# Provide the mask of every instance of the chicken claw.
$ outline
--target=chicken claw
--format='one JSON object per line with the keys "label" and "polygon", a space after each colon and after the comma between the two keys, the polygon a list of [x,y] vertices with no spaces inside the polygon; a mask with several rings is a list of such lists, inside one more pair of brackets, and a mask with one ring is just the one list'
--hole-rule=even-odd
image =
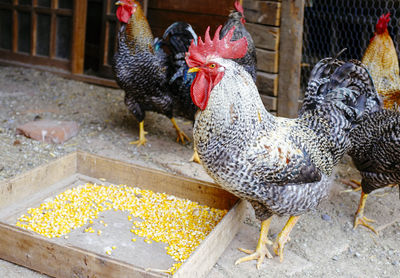
{"label": "chicken claw", "polygon": [[265,257],[272,258],[272,256],[269,251],[266,245],[272,245],[272,243],[268,238],[268,232],[272,217],[271,217],[266,220],[262,222],[259,240],[255,251],[239,248],[239,250],[250,255],[248,256],[243,257],[235,261],[235,265],[240,264],[240,263],[252,260],[257,260],[257,269],[259,269]]}
{"label": "chicken claw", "polygon": [[137,146],[138,147],[144,145],[147,141],[145,137],[145,136],[147,133],[144,129],[144,121],[143,121],[139,123],[139,140],[133,141],[128,144],[136,144]]}
{"label": "chicken claw", "polygon": [[282,230],[279,234],[273,246],[275,254],[279,256],[281,263],[283,260],[283,252],[284,246],[290,239],[289,235],[294,226],[298,220],[300,216],[291,216]]}
{"label": "chicken claw", "polygon": [[170,119],[173,125],[176,130],[177,136],[177,140],[175,141],[179,142],[179,141],[183,144],[185,144],[185,139],[189,142],[191,141],[189,137],[179,128],[174,118],[173,117]]}
{"label": "chicken claw", "polygon": [[194,150],[193,154],[190,160],[191,162],[195,162],[196,163],[201,164],[201,162],[198,154],[196,150]]}
{"label": "chicken claw", "polygon": [[368,194],[365,194],[362,190],[361,195],[358,209],[355,215],[354,221],[354,225],[353,229],[357,229],[355,228],[360,224],[368,228],[372,231],[377,235],[378,235],[378,232],[368,223],[372,223],[376,221],[371,219],[370,219],[364,216],[364,209],[366,201]]}

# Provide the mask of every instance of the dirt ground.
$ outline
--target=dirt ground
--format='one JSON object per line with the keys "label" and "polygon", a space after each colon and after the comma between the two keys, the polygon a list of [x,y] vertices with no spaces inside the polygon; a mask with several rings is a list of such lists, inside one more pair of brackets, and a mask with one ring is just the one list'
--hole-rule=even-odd
{"label": "dirt ground", "polygon": [[[78,149],[186,176],[210,181],[201,166],[188,161],[192,153],[192,144],[182,145],[175,142],[175,132],[167,117],[149,112],[145,121],[148,143],[145,147],[138,148],[128,143],[138,138],[138,124],[134,117],[129,114],[123,102],[123,91],[69,80],[44,72],[21,68],[0,66],[0,180],[6,179],[55,159]],[[270,260],[266,259],[259,270],[255,269],[255,261],[234,266],[233,261],[244,255],[236,248],[241,247],[249,249],[254,248],[258,240],[259,222],[254,219],[252,209],[248,208],[248,214],[238,234],[220,258],[207,277],[215,278],[230,277],[350,277],[399,277],[400,269],[400,208],[398,187],[375,191],[368,197],[365,215],[378,221],[373,224],[381,230],[378,237],[364,227],[353,230],[352,226],[353,216],[358,204],[359,192],[342,192],[349,188],[341,183],[342,179],[358,178],[358,174],[351,165],[349,158],[345,157],[337,168],[332,184],[332,191],[328,200],[324,201],[317,210],[302,216],[291,235],[292,240],[286,245],[283,263],[276,257]],[[37,142],[15,133],[16,127],[36,118],[70,120],[78,122],[80,126],[79,134],[62,145],[54,145]],[[46,276],[19,266],[0,260],[0,277],[44,277]],[[275,217],[272,224],[270,237],[275,238],[287,219]],[[178,123],[191,138],[192,123],[178,118]]]}

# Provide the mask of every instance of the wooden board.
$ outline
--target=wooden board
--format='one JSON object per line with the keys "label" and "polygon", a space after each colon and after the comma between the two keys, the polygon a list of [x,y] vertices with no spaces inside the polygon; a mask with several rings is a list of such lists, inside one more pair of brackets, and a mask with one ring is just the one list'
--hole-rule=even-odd
{"label": "wooden board", "polygon": [[303,31],[304,5],[304,0],[295,0],[291,1],[282,1],[282,17],[280,35],[280,47],[279,51],[280,55],[279,66],[279,90],[278,113],[281,116],[293,118],[297,116],[299,95],[300,91],[301,65]]}
{"label": "wooden board", "polygon": [[34,203],[40,202],[44,199],[63,191],[71,185],[71,180],[77,180],[93,179],[105,179],[111,183],[132,185],[189,199],[203,204],[222,209],[230,209],[227,214],[181,267],[172,277],[205,277],[206,273],[210,270],[236,233],[240,226],[246,209],[245,203],[239,200],[234,196],[214,184],[175,175],[83,152],[78,151],[9,180],[0,182],[0,243],[0,258],[19,264],[54,277],[169,277],[168,275],[146,270],[144,267],[131,263],[128,259],[106,256],[99,252],[90,251],[82,245],[67,243],[62,239],[48,239],[32,232],[14,226],[12,219],[23,212]]}
{"label": "wooden board", "polygon": [[279,28],[277,27],[269,26],[258,24],[250,23],[246,23],[246,28],[251,35],[254,43],[257,48],[276,51],[279,49]]}
{"label": "wooden board", "polygon": [[278,72],[278,68],[279,58],[278,52],[274,51],[260,49],[256,48],[257,62],[257,69],[263,71],[271,73],[276,73]]}
{"label": "wooden board", "polygon": [[269,96],[261,94],[260,93],[261,99],[264,105],[269,112],[276,111],[277,109],[277,99],[278,98]]}
{"label": "wooden board", "polygon": [[259,91],[262,94],[278,97],[278,74],[265,73],[265,72],[258,71],[257,73],[257,77],[256,84]]}
{"label": "wooden board", "polygon": [[243,4],[245,16],[247,21],[254,23],[276,26],[280,26],[280,21],[281,15],[280,11],[281,7],[281,3],[273,1],[263,1],[243,0]]}

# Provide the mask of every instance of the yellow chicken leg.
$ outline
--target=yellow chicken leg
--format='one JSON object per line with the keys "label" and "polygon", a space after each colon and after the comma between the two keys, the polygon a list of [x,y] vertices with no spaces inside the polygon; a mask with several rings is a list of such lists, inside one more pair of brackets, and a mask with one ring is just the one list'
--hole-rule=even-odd
{"label": "yellow chicken leg", "polygon": [[289,235],[294,226],[297,222],[299,218],[299,216],[291,216],[288,220],[281,232],[279,234],[274,244],[274,253],[280,257],[280,262],[284,261],[283,260],[283,252],[284,246],[287,241],[291,241]]}
{"label": "yellow chicken leg", "polygon": [[235,264],[236,265],[240,263],[252,260],[257,260],[257,269],[259,269],[265,257],[272,258],[272,256],[268,250],[266,245],[272,245],[272,243],[268,238],[268,232],[272,217],[271,217],[261,223],[261,228],[260,235],[257,246],[255,252],[254,250],[250,250],[239,248],[239,250],[250,255],[241,258],[236,261]]}
{"label": "yellow chicken leg", "polygon": [[177,134],[177,140],[176,140],[177,142],[181,141],[183,145],[185,143],[185,139],[190,142],[190,138],[179,128],[174,118],[172,116],[171,121],[173,125],[176,130]]}
{"label": "yellow chicken leg", "polygon": [[137,144],[137,148],[138,147],[145,144],[147,141],[145,137],[145,136],[147,133],[144,129],[144,121],[141,121],[139,124],[139,140],[130,142],[129,144]]}
{"label": "yellow chicken leg", "polygon": [[354,230],[360,224],[368,228],[373,231],[377,236],[378,234],[378,232],[368,223],[372,223],[376,221],[375,220],[369,219],[364,216],[364,209],[366,201],[368,194],[365,194],[362,190],[360,200],[357,212],[356,212],[354,220]]}
{"label": "yellow chicken leg", "polygon": [[196,150],[194,149],[193,155],[192,156],[190,160],[191,162],[195,162],[196,163],[201,164],[201,162],[198,154]]}

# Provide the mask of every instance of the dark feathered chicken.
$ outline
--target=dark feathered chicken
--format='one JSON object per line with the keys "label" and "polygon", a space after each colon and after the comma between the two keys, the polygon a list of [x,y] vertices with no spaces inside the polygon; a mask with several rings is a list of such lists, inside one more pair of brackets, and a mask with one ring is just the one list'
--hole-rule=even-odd
{"label": "dark feathered chicken", "polygon": [[245,22],[244,10],[242,6],[238,0],[234,4],[235,9],[229,14],[229,18],[225,23],[220,33],[220,39],[223,38],[232,27],[235,26],[234,33],[232,37],[232,41],[235,41],[243,37],[247,38],[248,47],[245,56],[234,60],[235,62],[243,66],[247,72],[251,75],[254,81],[256,81],[257,62],[256,55],[256,51],[254,43],[250,34],[245,27],[246,20]]}
{"label": "dark feathered chicken", "polygon": [[186,59],[191,71],[197,73],[191,88],[192,101],[202,110],[196,115],[194,130],[194,142],[205,170],[219,184],[225,189],[250,202],[255,209],[256,217],[262,221],[260,238],[255,252],[243,249],[249,256],[239,259],[236,263],[256,259],[258,268],[265,256],[271,257],[266,245],[269,241],[267,236],[270,223],[273,215],[290,217],[285,227],[278,236],[274,245],[275,252],[283,260],[283,249],[291,230],[301,214],[315,208],[328,193],[330,183],[329,178],[335,165],[351,146],[349,133],[359,119],[374,106],[374,102],[377,95],[368,73],[360,63],[344,62],[333,59],[325,59],[318,63],[314,69],[306,94],[307,99],[299,117],[295,119],[275,117],[265,109],[253,80],[243,67],[231,60],[243,57],[247,51],[247,44],[245,38],[230,43],[233,29],[220,41],[219,28],[212,41],[207,30],[204,42],[199,39],[197,45],[191,44]]}
{"label": "dark feathered chicken", "polygon": [[373,190],[393,184],[400,184],[400,112],[385,110],[380,110],[365,117],[358,127],[351,132],[351,137],[353,146],[349,153],[356,167],[360,172],[362,179],[361,183],[362,191],[358,209],[355,215],[354,229],[360,224],[365,226],[377,233],[373,227],[368,224],[374,220],[369,219],[364,216],[364,208],[367,197]]}
{"label": "dark feathered chicken", "polygon": [[[173,116],[176,111],[180,111],[180,115],[192,119],[195,110],[191,111],[188,115],[179,109],[183,107],[186,108],[186,104],[180,107],[181,99],[179,94],[170,88],[169,77],[173,76],[170,71],[174,69],[170,64],[170,60],[159,45],[163,43],[156,40],[157,44],[153,44],[154,39],[147,20],[139,3],[133,0],[121,0],[116,3],[119,7],[117,10],[117,17],[122,23],[118,39],[118,48],[115,54],[112,67],[117,83],[125,92],[125,102],[128,108],[135,116],[140,123],[139,141],[131,142],[142,146],[146,141],[144,127],[145,111],[153,111],[165,115],[170,118],[177,132],[178,140],[184,141],[189,139],[179,128],[174,120]],[[195,35],[190,26],[190,30],[186,29],[185,35]],[[187,44],[182,53],[186,53],[190,40],[187,40]],[[187,90],[186,94],[188,99],[189,92]],[[195,109],[193,105],[191,109]]]}

